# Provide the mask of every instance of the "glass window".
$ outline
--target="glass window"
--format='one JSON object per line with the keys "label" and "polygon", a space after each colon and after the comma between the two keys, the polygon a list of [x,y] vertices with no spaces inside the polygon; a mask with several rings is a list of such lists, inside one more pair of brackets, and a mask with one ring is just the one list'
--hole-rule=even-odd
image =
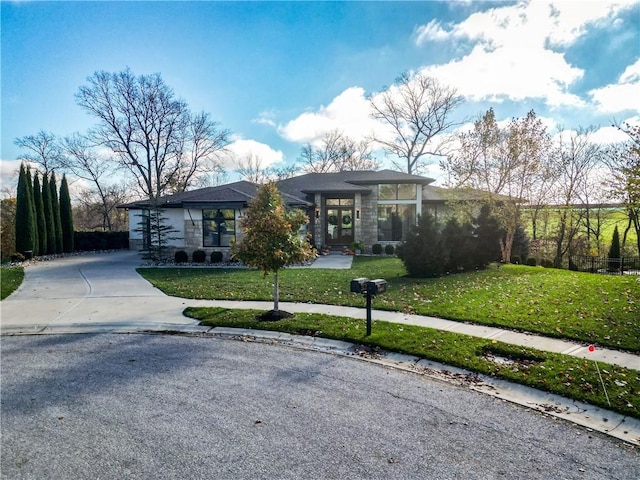
{"label": "glass window", "polygon": [[380,200],[416,200],[416,184],[381,184],[379,187],[379,193],[378,195]]}
{"label": "glass window", "polygon": [[208,247],[228,247],[235,239],[236,224],[235,215],[235,210],[231,209],[211,209],[207,210],[203,210],[203,246]]}
{"label": "glass window", "polygon": [[354,199],[350,198],[327,198],[325,202],[326,206],[353,206],[354,202]]}
{"label": "glass window", "polygon": [[416,215],[416,205],[392,204],[394,205],[378,205],[378,241],[402,241],[407,238],[407,234],[411,226],[415,225]]}

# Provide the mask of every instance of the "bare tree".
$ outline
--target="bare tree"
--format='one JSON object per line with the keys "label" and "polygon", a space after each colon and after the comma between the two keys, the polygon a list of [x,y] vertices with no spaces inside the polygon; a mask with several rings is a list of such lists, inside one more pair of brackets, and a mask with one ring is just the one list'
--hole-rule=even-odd
{"label": "bare tree", "polygon": [[243,179],[256,184],[263,184],[272,179],[271,172],[269,168],[263,166],[262,158],[260,156],[253,154],[248,154],[241,158],[238,158],[237,163],[238,167],[236,171]]}
{"label": "bare tree", "polygon": [[387,137],[375,136],[374,140],[383,146],[386,152],[397,156],[403,163],[395,165],[401,170],[406,168],[408,174],[419,172],[424,165],[427,156],[441,156],[445,155],[446,140],[437,141],[439,136],[456,124],[451,118],[451,113],[462,101],[462,97],[458,96],[456,90],[442,85],[436,79],[420,73],[411,75],[405,73],[399,77],[394,85],[372,98],[370,103],[373,110],[372,117],[389,126],[392,132],[391,138]]}
{"label": "bare tree", "polygon": [[98,120],[98,126],[90,132],[95,141],[110,148],[115,154],[121,166],[130,171],[144,195],[153,203],[163,194],[182,191],[190,186],[202,162],[211,159],[228,144],[228,131],[219,130],[216,123],[210,120],[208,114],[192,115],[184,101],[175,98],[173,91],[166,85],[159,74],[136,76],[128,69],[118,73],[96,72],[87,79],[88,85],[81,86],[76,96],[77,103]]}
{"label": "bare tree", "polygon": [[380,167],[378,163],[373,157],[369,141],[358,142],[352,139],[339,130],[333,130],[326,133],[317,146],[308,144],[303,147],[299,159],[302,165],[302,170],[308,173],[323,173],[362,170],[376,170]]}
{"label": "bare tree", "polygon": [[567,134],[560,132],[555,150],[549,157],[551,164],[551,171],[554,179],[551,199],[558,208],[557,225],[555,235],[555,245],[554,266],[560,268],[563,264],[563,260],[567,252],[569,253],[585,219],[585,202],[589,201],[590,180],[593,171],[601,159],[600,147],[591,141],[595,127],[585,129],[581,128],[576,131]]}
{"label": "bare tree", "polygon": [[450,186],[458,188],[470,188],[482,194],[506,233],[500,242],[503,261],[509,262],[515,233],[520,223],[524,203],[530,195],[544,170],[543,166],[550,149],[550,139],[543,125],[532,110],[523,118],[513,118],[505,128],[499,128],[493,110],[489,109],[482,117],[475,122],[473,131],[459,134],[460,149],[446,161],[440,163],[448,174]]}
{"label": "bare tree", "polygon": [[37,134],[25,136],[14,140],[14,144],[27,151],[20,155],[17,159],[38,165],[38,170],[47,175],[59,168],[63,158],[63,152],[58,140],[54,134],[40,130]]}
{"label": "bare tree", "polygon": [[624,143],[610,146],[606,151],[605,162],[609,170],[609,174],[606,184],[611,198],[622,203],[627,213],[628,223],[623,235],[623,247],[632,225],[636,233],[638,251],[640,255],[640,125],[631,125],[626,123],[617,127],[628,135],[628,141]]}

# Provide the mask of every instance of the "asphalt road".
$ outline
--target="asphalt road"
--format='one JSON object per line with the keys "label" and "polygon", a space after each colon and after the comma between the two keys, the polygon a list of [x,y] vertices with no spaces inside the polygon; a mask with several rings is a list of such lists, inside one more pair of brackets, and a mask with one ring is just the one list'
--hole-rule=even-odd
{"label": "asphalt road", "polygon": [[0,338],[2,375],[1,408],[1,478],[5,479],[159,479],[340,479],[501,479],[640,479],[640,452],[616,440],[500,400],[414,374],[391,370],[358,360],[279,346],[201,337],[137,334],[6,336]]}

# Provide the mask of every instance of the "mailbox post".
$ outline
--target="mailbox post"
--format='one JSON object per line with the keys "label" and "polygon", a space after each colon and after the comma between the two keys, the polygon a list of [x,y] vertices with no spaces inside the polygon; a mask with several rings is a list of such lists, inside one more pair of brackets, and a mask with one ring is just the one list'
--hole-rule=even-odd
{"label": "mailbox post", "polygon": [[360,293],[366,296],[366,334],[368,337],[371,333],[371,318],[372,296],[386,292],[387,288],[387,281],[383,279],[378,279],[370,280],[367,278],[356,278],[351,281],[350,290],[354,293]]}

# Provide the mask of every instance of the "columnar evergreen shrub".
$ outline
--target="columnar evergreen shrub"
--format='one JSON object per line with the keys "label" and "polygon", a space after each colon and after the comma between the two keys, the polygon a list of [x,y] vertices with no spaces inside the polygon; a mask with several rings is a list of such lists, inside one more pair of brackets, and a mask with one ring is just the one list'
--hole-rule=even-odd
{"label": "columnar evergreen shrub", "polygon": [[442,242],[446,250],[447,257],[445,267],[446,271],[453,272],[468,270],[472,269],[477,265],[475,260],[476,254],[476,242],[473,233],[473,227],[468,223],[462,225],[454,218],[450,218],[442,231]]}
{"label": "columnar evergreen shrub", "polygon": [[47,173],[43,174],[42,187],[42,194],[46,227],[47,247],[46,254],[52,254],[56,253],[56,244],[53,207],[51,197],[51,190]]}
{"label": "columnar evergreen shrub", "polygon": [[28,193],[30,197],[30,203],[32,210],[32,217],[34,225],[33,229],[34,233],[34,242],[32,254],[33,256],[37,256],[40,254],[39,247],[39,240],[37,218],[37,214],[35,201],[34,186],[31,174],[31,170],[27,166],[26,173],[28,185]]}
{"label": "columnar evergreen shrub", "polygon": [[35,238],[34,234],[35,224],[33,213],[32,198],[29,192],[29,188],[26,168],[23,163],[20,168],[17,190],[16,204],[15,227],[16,252],[26,256],[28,252],[33,252]]}
{"label": "columnar evergreen shrub", "polygon": [[60,213],[60,206],[57,189],[55,174],[55,172],[53,172],[50,179],[49,184],[51,191],[51,200],[55,234],[55,253],[63,253],[63,242],[62,225]]}
{"label": "columnar evergreen shrub", "polygon": [[614,271],[620,269],[621,261],[621,254],[620,241],[618,229],[617,225],[616,225],[613,233],[611,245],[608,253],[609,261],[609,265],[608,267],[609,271]]}
{"label": "columnar evergreen shrub", "polygon": [[376,255],[380,255],[382,253],[383,249],[382,245],[380,244],[375,244],[373,245],[372,246],[372,253]]}
{"label": "columnar evergreen shrub", "polygon": [[192,255],[192,259],[194,263],[205,263],[206,259],[206,252],[202,250],[195,250]]}
{"label": "columnar evergreen shrub", "polygon": [[499,241],[504,232],[499,226],[498,221],[491,214],[490,207],[486,204],[482,206],[480,213],[475,222],[477,226],[474,233],[476,240],[476,249],[475,260],[479,267],[484,267],[492,262],[499,261],[501,257],[500,246]]}
{"label": "columnar evergreen shrub", "polygon": [[38,250],[39,254],[46,254],[47,250],[47,239],[46,222],[41,188],[38,174],[34,174],[33,187],[34,200],[36,216],[36,221],[38,236]]}
{"label": "columnar evergreen shrub", "polygon": [[[515,231],[511,254],[512,263],[521,263],[522,259],[527,259],[529,256],[530,247],[530,243],[529,238],[525,230],[522,226],[518,226]],[[518,257],[518,262],[514,262],[513,259]]]}
{"label": "columnar evergreen shrub", "polygon": [[66,177],[64,174],[63,176],[60,189],[60,210],[61,226],[63,245],[63,252],[68,253],[72,252],[74,249],[74,230],[72,209],[70,196]]}
{"label": "columnar evergreen shrub", "polygon": [[187,263],[188,261],[188,254],[183,250],[177,250],[174,255],[174,259],[175,263]]}

